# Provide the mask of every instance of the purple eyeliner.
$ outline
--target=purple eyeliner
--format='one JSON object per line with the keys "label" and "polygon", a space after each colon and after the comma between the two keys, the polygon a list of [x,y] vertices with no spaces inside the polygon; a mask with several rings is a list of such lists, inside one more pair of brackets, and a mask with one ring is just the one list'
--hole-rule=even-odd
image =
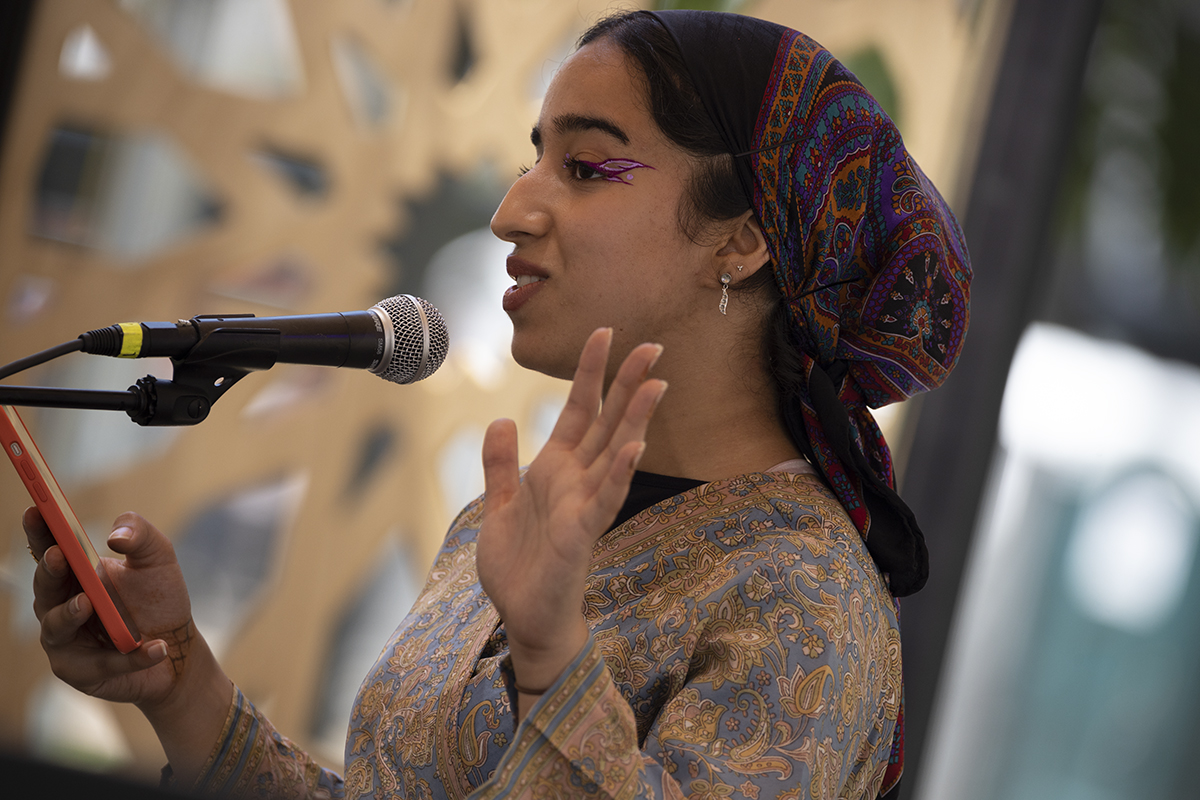
{"label": "purple eyeliner", "polygon": [[616,158],[604,160],[598,163],[572,157],[568,152],[563,163],[563,168],[567,169],[576,164],[581,164],[599,173],[605,181],[627,184],[632,184],[632,179],[629,173],[638,168],[655,169],[650,166],[633,160]]}

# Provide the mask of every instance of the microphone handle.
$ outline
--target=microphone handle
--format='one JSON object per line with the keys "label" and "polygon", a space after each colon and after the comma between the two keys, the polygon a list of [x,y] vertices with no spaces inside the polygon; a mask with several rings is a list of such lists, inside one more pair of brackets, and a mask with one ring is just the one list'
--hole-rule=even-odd
{"label": "microphone handle", "polygon": [[387,351],[387,338],[391,332],[381,311],[371,310],[340,312],[296,316],[260,317],[200,316],[193,318],[200,339],[187,355],[189,361],[203,360],[207,357],[218,359],[245,351],[256,351],[266,348],[275,351],[274,363],[294,363],[321,366],[376,369]]}
{"label": "microphone handle", "polygon": [[276,363],[298,363],[323,366],[377,369],[385,356],[390,357],[391,324],[382,310],[374,308],[363,311],[258,318],[248,314],[203,315],[175,322],[120,323],[81,334],[81,352],[127,358],[168,357],[196,363],[221,362],[253,370],[268,369]]}

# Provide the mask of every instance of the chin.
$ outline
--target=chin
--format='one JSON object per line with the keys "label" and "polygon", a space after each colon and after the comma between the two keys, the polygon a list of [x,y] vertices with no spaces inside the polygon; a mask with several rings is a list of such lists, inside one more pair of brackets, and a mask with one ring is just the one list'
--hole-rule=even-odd
{"label": "chin", "polygon": [[[511,347],[511,353],[517,364],[524,368],[544,374],[551,377],[569,380],[573,378],[581,347],[575,349],[573,356],[566,356],[563,338],[559,337],[524,337],[514,332]],[[557,346],[551,346],[547,338],[553,338]]]}

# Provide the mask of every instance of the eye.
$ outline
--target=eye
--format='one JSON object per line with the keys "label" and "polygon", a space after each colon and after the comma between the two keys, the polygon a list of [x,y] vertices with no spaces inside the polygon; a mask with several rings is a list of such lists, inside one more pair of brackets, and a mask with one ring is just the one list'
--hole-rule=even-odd
{"label": "eye", "polygon": [[630,159],[612,158],[597,163],[573,157],[567,152],[562,165],[563,169],[567,170],[571,179],[586,182],[594,181],[598,179],[614,183],[631,184],[632,180],[630,174],[633,170],[642,168],[654,170],[650,166]]}
{"label": "eye", "polygon": [[571,157],[569,153],[567,153],[562,166],[569,172],[572,178],[584,181],[592,180],[598,178],[606,178],[610,176],[598,165],[591,162]]}

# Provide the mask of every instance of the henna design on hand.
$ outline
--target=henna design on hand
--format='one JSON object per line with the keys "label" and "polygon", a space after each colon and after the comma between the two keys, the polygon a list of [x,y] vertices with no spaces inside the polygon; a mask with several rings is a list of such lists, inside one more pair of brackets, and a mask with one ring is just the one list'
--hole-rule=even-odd
{"label": "henna design on hand", "polygon": [[174,629],[154,634],[154,638],[162,638],[168,645],[168,656],[174,676],[177,678],[181,677],[184,671],[184,666],[191,649],[192,642],[196,634],[196,630],[193,621],[189,618],[185,624]]}

